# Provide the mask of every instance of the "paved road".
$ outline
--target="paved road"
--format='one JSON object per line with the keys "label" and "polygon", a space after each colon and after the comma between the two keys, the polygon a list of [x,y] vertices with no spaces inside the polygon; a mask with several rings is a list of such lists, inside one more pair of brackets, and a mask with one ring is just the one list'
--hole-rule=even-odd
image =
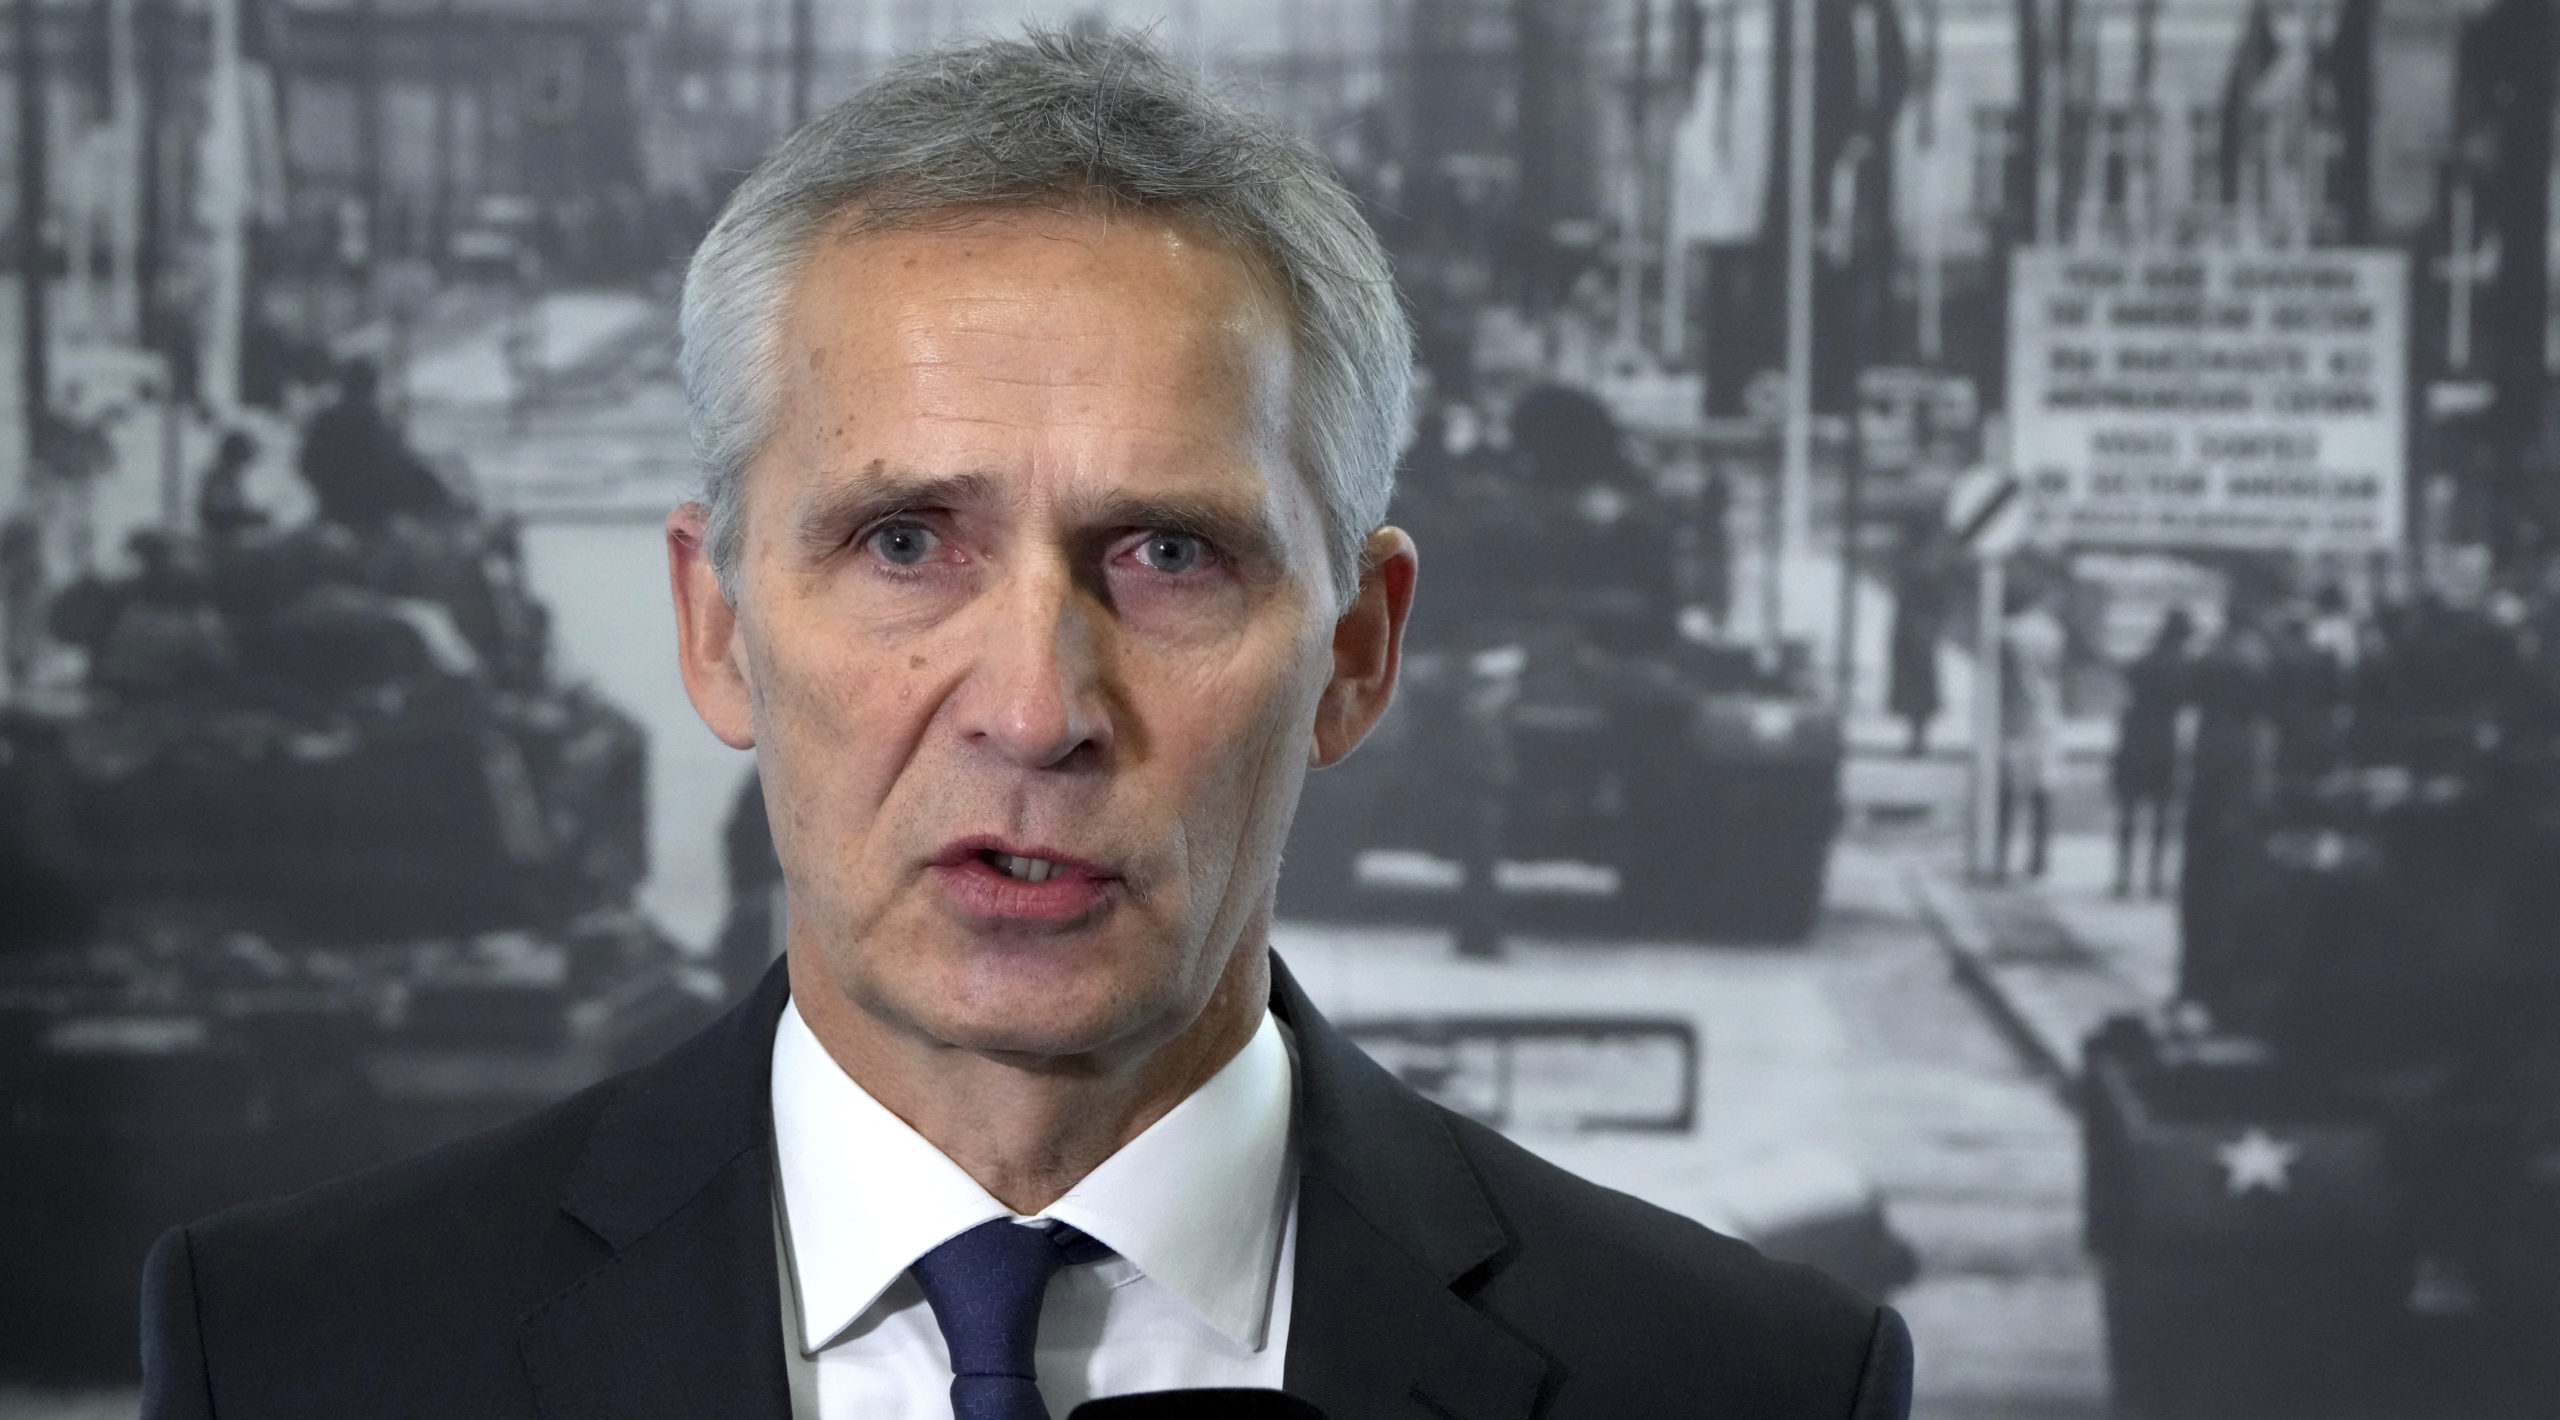
{"label": "paved road", "polygon": [[1937,1420],[2073,1420],[2107,1413],[2102,1332],[2094,1277],[2079,1244],[2080,1163],[2076,1121],[1954,983],[1940,947],[1915,914],[1900,872],[1904,857],[1945,851],[1924,837],[1918,843],[1853,839],[1839,852],[1832,905],[1808,966],[1821,973],[1855,1044],[1843,1062],[1857,1149],[1887,1196],[1891,1220],[1921,1255],[1921,1276],[1895,1300],[1912,1323],[1920,1357],[1918,1415]]}

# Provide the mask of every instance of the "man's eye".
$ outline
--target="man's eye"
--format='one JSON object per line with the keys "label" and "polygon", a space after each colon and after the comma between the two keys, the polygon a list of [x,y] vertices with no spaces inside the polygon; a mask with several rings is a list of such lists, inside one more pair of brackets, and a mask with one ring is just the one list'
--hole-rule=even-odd
{"label": "man's eye", "polygon": [[1193,535],[1175,532],[1161,532],[1150,535],[1139,546],[1138,551],[1142,562],[1155,570],[1172,575],[1187,573],[1210,559],[1210,550],[1203,540]]}
{"label": "man's eye", "polygon": [[928,527],[912,522],[899,522],[885,525],[873,531],[865,542],[883,561],[900,566],[914,566],[925,560],[939,544],[939,538]]}

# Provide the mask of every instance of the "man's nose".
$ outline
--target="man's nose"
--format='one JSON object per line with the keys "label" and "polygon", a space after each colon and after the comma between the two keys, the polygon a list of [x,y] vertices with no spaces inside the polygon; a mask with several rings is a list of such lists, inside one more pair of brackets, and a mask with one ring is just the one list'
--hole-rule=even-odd
{"label": "man's nose", "polygon": [[964,730],[971,740],[995,750],[1011,762],[1029,768],[1060,767],[1079,753],[1096,754],[1109,747],[1111,722],[1104,675],[1108,630],[1103,623],[1107,613],[1078,587],[1068,567],[1049,565],[1022,568],[1006,579],[976,630],[979,640],[964,705]]}

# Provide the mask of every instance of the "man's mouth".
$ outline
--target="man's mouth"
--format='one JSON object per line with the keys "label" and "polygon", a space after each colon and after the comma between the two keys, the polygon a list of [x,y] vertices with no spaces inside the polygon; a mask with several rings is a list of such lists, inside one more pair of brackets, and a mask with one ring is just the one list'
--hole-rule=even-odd
{"label": "man's mouth", "polygon": [[993,849],[981,850],[980,857],[1009,877],[1033,883],[1046,881],[1060,871],[1059,865],[1052,860],[1011,855]]}
{"label": "man's mouth", "polygon": [[1106,905],[1121,889],[1119,874],[1103,863],[1077,857],[1047,845],[997,840],[986,836],[949,843],[933,860],[934,873],[950,903],[968,917],[984,922],[1012,920],[1063,923],[1085,918]]}

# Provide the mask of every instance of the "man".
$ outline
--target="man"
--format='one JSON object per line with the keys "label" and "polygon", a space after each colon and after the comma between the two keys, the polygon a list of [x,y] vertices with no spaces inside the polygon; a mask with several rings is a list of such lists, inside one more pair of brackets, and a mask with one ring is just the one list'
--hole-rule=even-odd
{"label": "man", "polygon": [[244,430],[235,429],[224,432],[214,460],[198,478],[197,521],[207,538],[218,544],[230,544],[266,528],[270,520],[267,513],[250,498],[247,487],[248,472],[258,453],[257,441]]}
{"label": "man", "polygon": [[369,360],[351,359],[340,370],[337,399],[314,415],[306,430],[296,466],[315,499],[317,517],[368,538],[378,536],[398,515],[429,519],[453,511],[454,499],[440,479],[420,460],[378,404],[378,374]]}
{"label": "man", "polygon": [[1902,1322],[1823,1279],[1561,1172],[1404,1089],[1328,1026],[1266,948],[1280,852],[1306,770],[1348,755],[1389,703],[1418,564],[1410,538],[1381,522],[1402,421],[1409,339],[1377,244],[1316,158],[1276,127],[1222,105],[1135,40],[1087,33],[914,57],[790,140],[740,188],[693,261],[684,302],[685,363],[710,495],[668,522],[684,677],[714,733],[755,750],[786,886],[787,955],[743,1006],[664,1059],[509,1128],[376,1173],[170,1234],[146,1273],[146,1407],[155,1414],[954,1416],[1038,1420],[1093,1396],[1182,1387],[1286,1387],[1335,1417],[1901,1416],[1910,1352]]}
{"label": "man", "polygon": [[2193,621],[2185,607],[2172,607],[2164,616],[2149,647],[2123,669],[2126,699],[2118,715],[2116,740],[2110,760],[2110,785],[2117,808],[2116,858],[2112,895],[2122,899],[2133,892],[2135,847],[2146,812],[2149,826],[2146,892],[2155,897],[2161,894],[2178,767],[2178,723],[2185,704]]}
{"label": "man", "polygon": [[0,521],[0,694],[13,699],[33,681],[45,620],[45,564],[42,526],[32,514],[22,511]]}
{"label": "man", "polygon": [[2020,806],[2027,812],[2027,877],[2041,879],[2046,871],[2050,844],[2052,792],[2060,771],[2061,678],[2068,634],[2040,591],[2013,590],[2002,628],[2000,655],[2001,693],[2002,783],[1994,835],[1994,876],[2006,874],[2013,825]]}
{"label": "man", "polygon": [[1938,548],[1940,538],[1925,520],[1915,519],[1904,524],[1896,549],[1893,577],[1893,609],[1889,626],[1888,709],[1907,724],[1906,755],[1915,760],[1928,753],[1928,728],[1942,707],[1937,663],[1949,613],[1949,576]]}

